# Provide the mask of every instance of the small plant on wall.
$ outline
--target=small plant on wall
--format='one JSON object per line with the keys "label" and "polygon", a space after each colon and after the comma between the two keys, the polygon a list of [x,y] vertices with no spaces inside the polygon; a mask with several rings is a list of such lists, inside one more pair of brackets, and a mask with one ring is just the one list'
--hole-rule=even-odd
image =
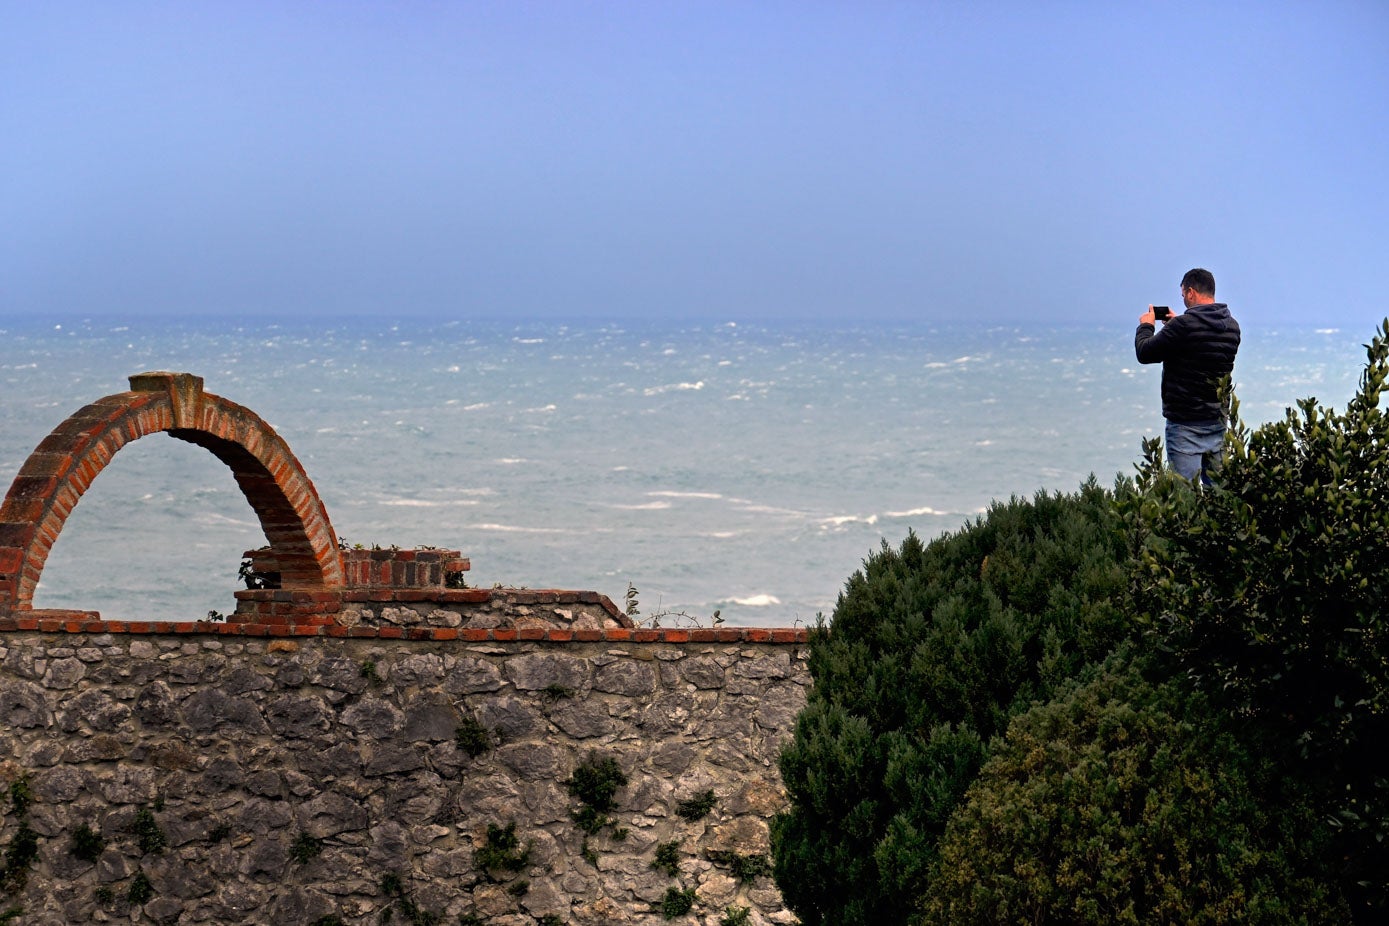
{"label": "small plant on wall", "polygon": [[716,802],[715,792],[709,789],[689,799],[677,802],[676,813],[686,820],[695,821],[701,819],[710,813]]}
{"label": "small plant on wall", "polygon": [[603,827],[614,823],[607,813],[616,807],[615,799],[617,791],[628,783],[628,778],[613,757],[599,757],[595,751],[580,765],[564,783],[570,794],[578,799],[582,805],[573,815],[578,826],[588,834],[597,834]]}
{"label": "small plant on wall", "polygon": [[471,758],[475,758],[489,750],[495,745],[495,735],[472,716],[464,716],[456,730],[455,739],[456,746]]}
{"label": "small plant on wall", "polygon": [[515,831],[516,825],[513,820],[504,828],[488,823],[486,842],[484,846],[475,851],[474,858],[478,866],[486,871],[501,871],[518,872],[527,865],[532,847],[531,843],[527,843],[524,849],[520,849],[520,843]]}

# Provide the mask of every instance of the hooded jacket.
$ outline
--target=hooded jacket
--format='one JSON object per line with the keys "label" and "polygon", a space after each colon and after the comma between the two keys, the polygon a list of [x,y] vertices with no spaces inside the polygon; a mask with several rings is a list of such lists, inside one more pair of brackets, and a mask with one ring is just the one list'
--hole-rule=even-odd
{"label": "hooded jacket", "polygon": [[1138,362],[1145,364],[1163,363],[1161,391],[1163,414],[1167,420],[1184,424],[1200,424],[1224,421],[1226,416],[1218,397],[1218,382],[1232,371],[1241,336],[1239,325],[1224,303],[1198,304],[1173,317],[1156,334],[1153,324],[1139,324],[1135,337],[1135,350]]}

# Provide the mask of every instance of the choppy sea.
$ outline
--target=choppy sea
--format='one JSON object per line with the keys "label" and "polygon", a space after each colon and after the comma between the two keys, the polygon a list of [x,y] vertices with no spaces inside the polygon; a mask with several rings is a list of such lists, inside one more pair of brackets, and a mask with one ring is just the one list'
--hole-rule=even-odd
{"label": "choppy sea", "polygon": [[[958,529],[998,498],[1076,488],[1092,473],[1104,484],[1133,471],[1143,437],[1160,434],[1159,369],[1135,364],[1131,327],[777,327],[739,323],[675,324],[392,322],[277,324],[211,319],[183,322],[96,319],[40,322],[0,318],[0,485],[7,487],[29,452],[66,416],[96,398],[128,389],[128,375],[148,370],[187,371],[204,377],[207,390],[257,411],[286,439],[315,483],[339,535],[351,544],[458,548],[473,561],[469,583],[596,590],[621,604],[631,583],[643,618],[666,613],[667,627],[685,615],[707,625],[716,609],[728,625],[790,626],[830,614],[843,583],[883,541],[897,545],[910,529],[927,538]],[[48,561],[35,606],[95,609],[119,619],[194,619],[233,608],[241,553],[264,542],[253,514],[226,469],[204,450],[161,434],[126,444],[73,511]],[[1308,394],[1339,407],[1353,394],[1371,332],[1246,326],[1235,378],[1244,419],[1251,424],[1274,418]]]}

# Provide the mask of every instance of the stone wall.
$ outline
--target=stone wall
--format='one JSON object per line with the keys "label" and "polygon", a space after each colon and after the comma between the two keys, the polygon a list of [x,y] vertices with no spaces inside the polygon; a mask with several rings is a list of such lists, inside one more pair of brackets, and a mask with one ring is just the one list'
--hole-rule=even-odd
{"label": "stone wall", "polygon": [[[417,640],[383,627],[377,636],[251,634],[178,624],[183,633],[138,633],[138,627],[0,621],[0,840],[5,863],[0,912],[22,907],[19,924],[99,922],[333,924],[424,923],[505,925],[660,923],[688,897],[694,906],[671,921],[713,925],[744,907],[750,924],[795,922],[763,868],[768,858],[768,819],[785,804],[775,760],[805,699],[804,631],[435,630]],[[565,785],[610,762],[626,777],[609,812],[588,811],[586,834],[576,816],[585,806]],[[694,804],[712,790],[713,806],[699,819]],[[675,864],[673,875],[652,866],[659,857]]]}

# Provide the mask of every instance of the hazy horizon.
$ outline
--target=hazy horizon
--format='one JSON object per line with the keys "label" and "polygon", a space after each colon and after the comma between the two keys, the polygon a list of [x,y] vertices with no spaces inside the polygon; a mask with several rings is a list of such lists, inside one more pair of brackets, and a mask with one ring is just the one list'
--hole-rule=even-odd
{"label": "hazy horizon", "polygon": [[1371,330],[1382,316],[1389,188],[1382,162],[1389,135],[1389,7],[1375,2],[1287,3],[546,3],[28,3],[0,0],[0,313],[4,318],[249,317],[315,320],[397,313],[405,317],[891,323],[905,320],[1130,325],[1148,302],[1174,303],[1181,273],[1206,265],[1246,329],[1293,323]]}

